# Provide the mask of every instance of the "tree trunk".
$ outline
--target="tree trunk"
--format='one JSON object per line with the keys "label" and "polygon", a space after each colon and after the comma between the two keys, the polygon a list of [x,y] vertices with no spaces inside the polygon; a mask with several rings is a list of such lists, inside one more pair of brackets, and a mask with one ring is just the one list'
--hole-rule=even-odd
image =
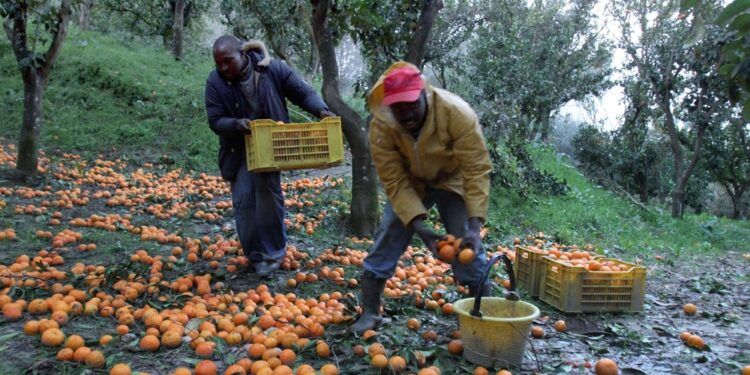
{"label": "tree trunk", "polygon": [[309,41],[311,46],[310,54],[307,66],[305,70],[306,74],[310,77],[315,76],[319,66],[319,56],[317,48],[315,48],[316,44],[315,39],[315,34],[312,25],[308,24],[306,28],[309,37]]}
{"label": "tree trunk", "polygon": [[442,0],[431,0],[426,1],[412,38],[409,43],[407,55],[405,60],[421,68],[424,62],[424,58],[426,47],[430,32],[438,13],[443,7],[444,5]]}
{"label": "tree trunk", "polygon": [[90,22],[90,16],[91,10],[94,4],[94,0],[85,0],[81,6],[81,10],[79,16],[79,28],[82,30],[88,30]]}
{"label": "tree trunk", "polygon": [[44,86],[44,80],[42,75],[36,68],[30,67],[26,67],[23,72],[24,92],[24,105],[23,120],[18,142],[17,169],[26,179],[36,177],[38,162],[39,137],[42,121],[42,110]]}
{"label": "tree trunk", "polygon": [[548,142],[551,131],[550,119],[552,111],[544,107],[541,111],[542,115],[538,122],[539,129],[538,130],[538,134],[534,134],[533,137],[539,136],[542,142]]}
{"label": "tree trunk", "polygon": [[377,178],[371,159],[367,134],[363,119],[350,107],[343,101],[338,88],[338,66],[333,43],[327,24],[327,13],[329,5],[329,0],[310,0],[313,7],[312,25],[323,73],[323,82],[322,93],[324,99],[332,111],[342,117],[343,131],[352,153],[352,199],[350,207],[351,215],[351,228],[356,236],[372,236],[376,230],[379,217],[377,193]]}
{"label": "tree trunk", "polygon": [[732,213],[732,219],[738,220],[742,217],[741,213],[742,207],[742,199],[744,192],[746,188],[743,186],[738,186],[735,184],[724,183],[723,186],[725,190],[730,197],[732,204],[733,208]]}
{"label": "tree trunk", "polygon": [[174,14],[173,33],[173,54],[176,60],[181,60],[183,56],[184,16],[185,6],[185,0],[177,0],[175,4]]}
{"label": "tree trunk", "polygon": [[672,196],[672,205],[671,216],[674,218],[681,218],[684,210],[684,190],[687,180],[686,178],[683,178],[683,157],[678,132],[675,125],[670,103],[670,97],[667,95],[664,97],[659,98],[659,105],[665,117],[665,125],[669,138],[670,147],[673,155],[673,162],[674,168],[673,179],[675,186]]}

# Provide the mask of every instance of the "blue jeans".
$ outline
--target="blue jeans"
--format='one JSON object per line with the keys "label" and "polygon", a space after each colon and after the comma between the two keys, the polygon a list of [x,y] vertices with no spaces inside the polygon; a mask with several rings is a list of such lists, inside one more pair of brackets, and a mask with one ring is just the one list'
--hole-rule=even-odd
{"label": "blue jeans", "polygon": [[[406,227],[394,212],[390,202],[388,202],[385,207],[382,221],[376,233],[373,246],[363,264],[363,268],[373,274],[377,278],[385,279],[390,278],[394,275],[399,259],[413,238],[414,231]],[[424,205],[428,209],[436,205],[446,232],[457,237],[462,237],[468,228],[468,221],[466,207],[463,197],[455,193],[444,190],[434,189],[428,189],[422,201]],[[463,265],[455,258],[451,266],[458,283],[472,286],[478,284],[482,273],[487,264],[484,248],[480,245],[473,262],[468,265]]]}
{"label": "blue jeans", "polygon": [[276,260],[282,258],[286,251],[286,228],[284,224],[285,210],[279,172],[272,172],[254,173],[247,170],[246,162],[243,161],[234,181],[231,182],[232,201],[236,227],[239,239],[245,255],[253,262],[257,262],[265,260]]}

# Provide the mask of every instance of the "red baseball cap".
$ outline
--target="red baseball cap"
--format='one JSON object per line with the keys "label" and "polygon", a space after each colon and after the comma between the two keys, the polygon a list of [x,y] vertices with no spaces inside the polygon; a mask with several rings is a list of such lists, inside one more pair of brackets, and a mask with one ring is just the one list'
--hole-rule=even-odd
{"label": "red baseball cap", "polygon": [[424,86],[424,82],[419,71],[410,67],[401,67],[394,70],[388,73],[384,80],[384,90],[383,105],[389,106],[389,105],[400,102],[412,102],[417,100]]}

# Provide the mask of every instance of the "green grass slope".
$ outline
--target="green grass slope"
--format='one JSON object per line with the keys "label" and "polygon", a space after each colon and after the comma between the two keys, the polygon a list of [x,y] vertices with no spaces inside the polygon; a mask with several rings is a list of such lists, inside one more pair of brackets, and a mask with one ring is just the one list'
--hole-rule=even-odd
{"label": "green grass slope", "polygon": [[[44,98],[43,125],[41,135],[43,149],[74,151],[93,156],[103,152],[114,157],[118,153],[145,160],[157,160],[166,154],[181,166],[204,169],[213,168],[218,140],[209,129],[206,121],[203,96],[205,80],[213,66],[210,56],[191,52],[184,61],[175,61],[167,51],[135,43],[129,45],[115,37],[73,30],[66,40],[50,79]],[[20,128],[23,106],[23,94],[22,83],[13,54],[6,38],[1,38],[0,48],[0,111],[6,114],[0,122],[0,132],[11,142],[15,142]]]}
{"label": "green grass slope", "polygon": [[586,243],[594,244],[598,250],[629,258],[653,254],[694,255],[725,251],[745,251],[750,239],[750,223],[702,214],[685,214],[682,219],[673,219],[668,210],[652,206],[648,211],[644,211],[628,200],[594,184],[580,173],[573,165],[572,161],[558,157],[550,148],[533,148],[533,154],[538,166],[559,179],[567,181],[571,191],[561,196],[548,196],[532,195],[528,200],[504,189],[495,189],[491,205],[490,221],[494,224],[493,231],[496,235],[508,237],[535,231],[542,231],[561,243],[582,245]]}

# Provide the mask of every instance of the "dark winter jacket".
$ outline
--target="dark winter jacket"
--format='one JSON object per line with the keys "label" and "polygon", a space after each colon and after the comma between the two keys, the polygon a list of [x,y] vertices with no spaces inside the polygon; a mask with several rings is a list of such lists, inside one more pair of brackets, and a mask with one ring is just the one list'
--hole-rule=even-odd
{"label": "dark winter jacket", "polygon": [[257,94],[259,98],[259,113],[255,117],[251,117],[251,109],[241,92],[239,80],[233,82],[223,79],[216,70],[212,71],[207,80],[205,91],[205,101],[210,128],[219,136],[220,143],[218,159],[222,177],[228,180],[233,180],[245,157],[245,149],[244,135],[235,129],[235,120],[245,118],[253,119],[260,118],[267,118],[288,123],[289,117],[286,99],[317,117],[323,109],[329,110],[321,97],[295,72],[285,62],[270,59],[263,42],[250,41],[242,45],[242,50],[249,59],[258,77],[257,86]]}

